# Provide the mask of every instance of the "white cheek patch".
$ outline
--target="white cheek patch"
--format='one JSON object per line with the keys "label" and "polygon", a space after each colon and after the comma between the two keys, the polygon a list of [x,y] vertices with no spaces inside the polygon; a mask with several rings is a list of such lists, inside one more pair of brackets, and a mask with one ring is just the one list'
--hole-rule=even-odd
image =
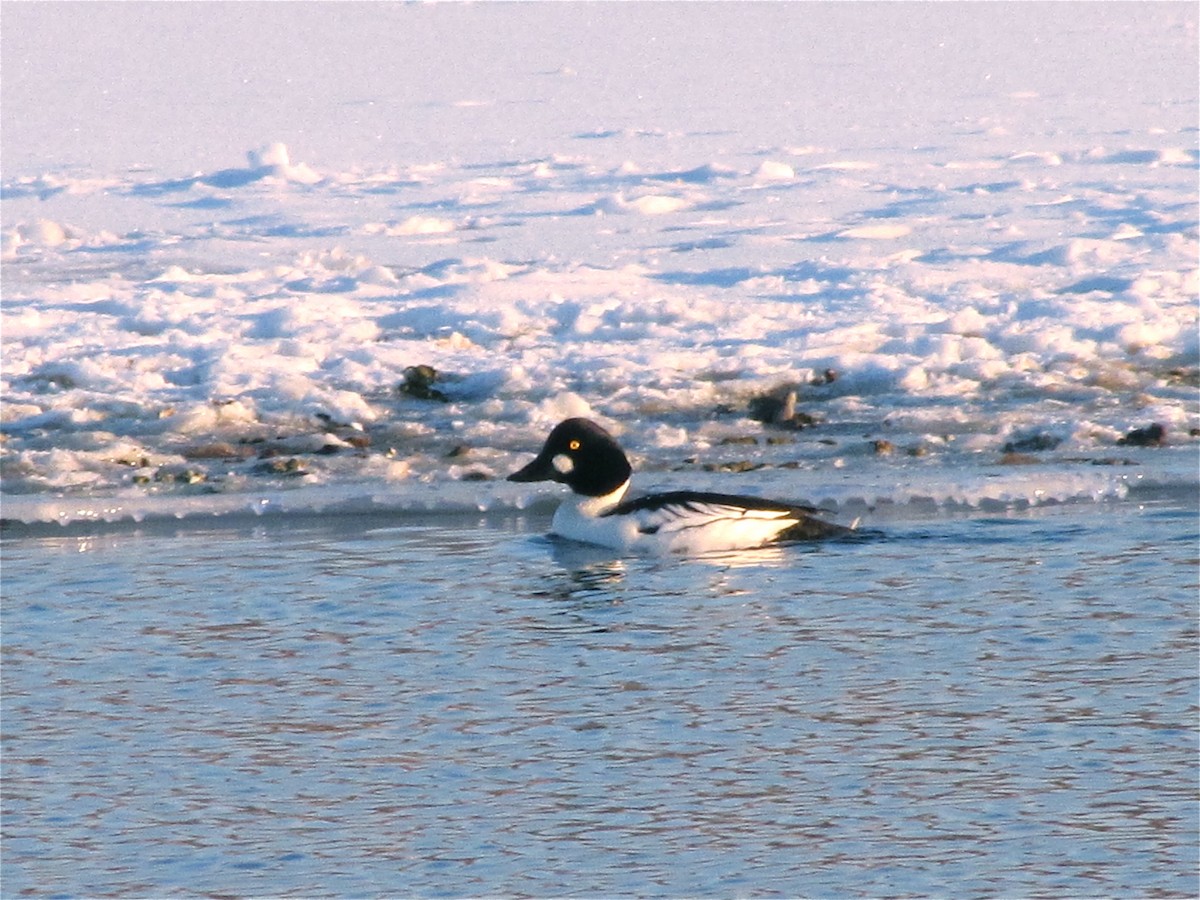
{"label": "white cheek patch", "polygon": [[571,457],[565,454],[556,454],[551,461],[552,465],[557,472],[561,475],[568,475],[574,470],[575,466],[574,462]]}

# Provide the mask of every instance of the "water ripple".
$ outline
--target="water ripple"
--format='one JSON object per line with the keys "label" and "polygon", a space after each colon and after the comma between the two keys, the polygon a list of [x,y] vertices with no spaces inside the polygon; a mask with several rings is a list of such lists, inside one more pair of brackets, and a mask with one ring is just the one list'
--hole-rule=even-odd
{"label": "water ripple", "polygon": [[9,540],[4,543],[4,879],[7,894],[668,895],[1190,895],[1196,891],[1196,705],[1195,520],[1190,511],[1125,511],[1116,523],[1069,511],[999,520],[969,518],[895,529],[886,541],[721,560],[618,560],[485,523],[351,530],[342,525]]}

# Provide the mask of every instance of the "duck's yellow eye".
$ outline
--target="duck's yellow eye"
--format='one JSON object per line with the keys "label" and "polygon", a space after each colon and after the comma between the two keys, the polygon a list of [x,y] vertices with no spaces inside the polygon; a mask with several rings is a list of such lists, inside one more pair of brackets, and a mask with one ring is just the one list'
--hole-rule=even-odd
{"label": "duck's yellow eye", "polygon": [[573,451],[580,449],[581,444],[579,440],[574,439],[569,442],[569,449]]}

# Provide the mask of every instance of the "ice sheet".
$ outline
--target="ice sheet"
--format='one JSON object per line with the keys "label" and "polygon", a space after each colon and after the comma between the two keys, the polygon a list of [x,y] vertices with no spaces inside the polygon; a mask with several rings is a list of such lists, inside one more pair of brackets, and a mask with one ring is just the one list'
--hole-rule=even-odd
{"label": "ice sheet", "polygon": [[[1194,492],[1198,373],[1196,8],[1186,4],[1064,6],[785,4],[680,7],[651,5],[99,5],[13,4],[3,10],[3,516],[38,521],[287,508],[519,506],[541,496],[495,482],[522,462],[559,418],[589,414],[620,433],[647,485],[704,485],[834,503],[1020,504],[1123,496],[1133,477]],[[750,416],[756,397],[794,393],[803,420],[765,424]],[[1118,444],[1131,430],[1162,424],[1166,448]],[[424,391],[405,378],[414,365],[438,372]]]}

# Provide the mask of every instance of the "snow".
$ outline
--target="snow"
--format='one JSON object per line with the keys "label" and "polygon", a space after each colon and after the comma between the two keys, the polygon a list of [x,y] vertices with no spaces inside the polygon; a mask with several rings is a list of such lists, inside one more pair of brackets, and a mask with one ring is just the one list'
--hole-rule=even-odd
{"label": "snow", "polygon": [[[517,507],[538,500],[540,489],[500,482],[562,417],[590,415],[619,433],[650,483],[765,492],[811,502],[1011,504],[1118,498],[1140,483],[1195,485],[1197,402],[1197,14],[1191,4],[987,5],[344,5],[111,5],[7,4],[3,11],[3,359],[0,457],[6,518],[49,520],[278,509]],[[791,389],[818,424],[801,432],[764,426],[748,417],[751,397]],[[998,465],[1013,433],[1061,436],[1035,472]],[[1117,448],[1120,436],[1155,421],[1168,428],[1167,448]],[[411,366],[437,369],[436,398],[401,389]],[[195,452],[217,443],[237,450],[224,458]]]}

